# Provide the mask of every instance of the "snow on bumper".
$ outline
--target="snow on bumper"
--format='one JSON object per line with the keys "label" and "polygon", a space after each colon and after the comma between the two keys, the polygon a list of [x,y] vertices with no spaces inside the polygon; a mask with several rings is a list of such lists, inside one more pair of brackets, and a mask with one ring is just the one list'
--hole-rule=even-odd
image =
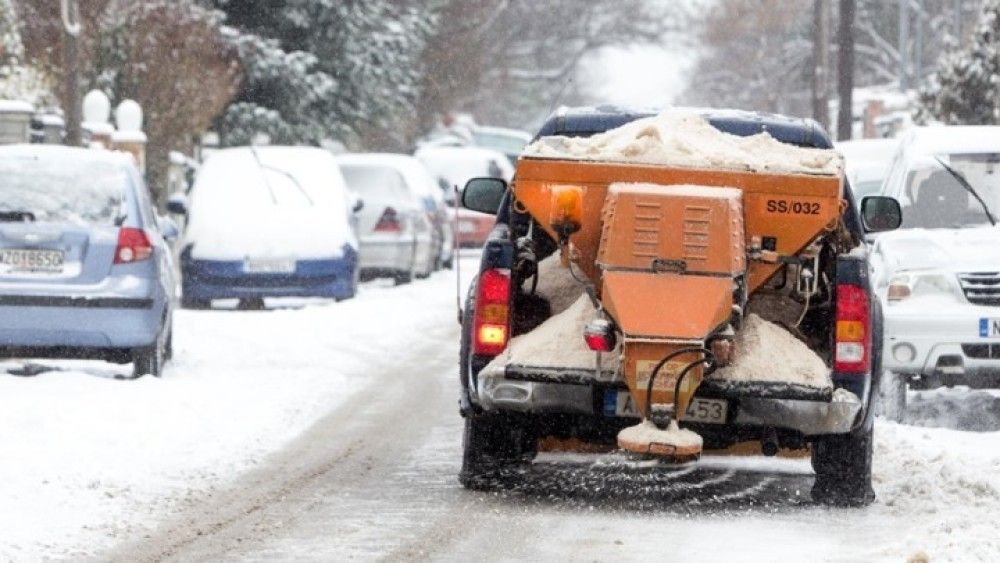
{"label": "snow on bumper", "polygon": [[[531,413],[562,413],[588,415],[602,415],[595,409],[594,384],[608,382],[593,380],[589,385],[584,379],[572,382],[558,381],[531,381],[509,378],[503,366],[488,366],[479,373],[477,392],[480,406],[488,411],[509,411]],[[746,397],[730,398],[738,403],[735,416],[729,424],[733,426],[752,426],[780,428],[798,431],[807,436],[846,433],[852,429],[862,408],[861,400],[852,392],[842,389],[834,391],[833,401],[804,400],[784,398]]]}
{"label": "snow on bumper", "polygon": [[1000,337],[990,337],[989,332],[984,336],[981,331],[981,323],[985,318],[988,323],[1000,319],[1000,308],[950,301],[945,308],[938,300],[914,299],[883,307],[885,320],[883,365],[888,370],[908,374],[959,376],[969,374],[1000,374]]}

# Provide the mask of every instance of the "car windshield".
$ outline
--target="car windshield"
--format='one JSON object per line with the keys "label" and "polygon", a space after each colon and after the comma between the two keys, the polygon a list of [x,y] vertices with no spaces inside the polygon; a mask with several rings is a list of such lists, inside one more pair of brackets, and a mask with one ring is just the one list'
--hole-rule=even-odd
{"label": "car windshield", "polygon": [[989,215],[976,198],[948,168],[961,175],[982,199],[989,211],[995,215],[1000,209],[1000,152],[992,153],[950,154],[937,155],[941,163],[934,160],[922,161],[920,166],[910,171],[906,179],[905,195],[909,203],[903,209],[903,228],[951,228],[970,227],[991,224]]}
{"label": "car windshield", "polygon": [[19,156],[0,158],[0,217],[4,220],[72,223],[80,225],[112,225],[123,213],[123,193],[128,180],[122,167],[110,162],[87,161],[77,158],[43,158]]}
{"label": "car windshield", "polygon": [[376,197],[387,200],[404,199],[407,191],[404,179],[396,170],[385,166],[367,165],[341,164],[341,169],[348,186],[363,197]]}

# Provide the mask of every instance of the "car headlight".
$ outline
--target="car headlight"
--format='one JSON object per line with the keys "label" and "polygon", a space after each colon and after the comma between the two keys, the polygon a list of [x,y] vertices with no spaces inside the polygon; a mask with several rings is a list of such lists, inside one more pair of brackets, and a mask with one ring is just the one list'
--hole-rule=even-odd
{"label": "car headlight", "polygon": [[944,295],[957,296],[959,292],[953,275],[945,272],[937,271],[924,271],[922,272],[903,272],[895,274],[889,281],[887,295],[888,301],[901,301],[912,296],[931,295]]}

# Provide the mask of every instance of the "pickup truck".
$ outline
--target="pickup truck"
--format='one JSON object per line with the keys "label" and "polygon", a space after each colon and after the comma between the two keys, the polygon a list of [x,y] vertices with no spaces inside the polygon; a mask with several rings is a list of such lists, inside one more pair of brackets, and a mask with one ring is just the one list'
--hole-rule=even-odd
{"label": "pickup truck", "polygon": [[[776,321],[786,316],[799,338],[825,363],[830,385],[824,389],[791,385],[753,384],[713,379],[709,365],[683,409],[675,407],[677,424],[701,436],[705,450],[724,449],[742,442],[758,442],[767,456],[784,449],[810,450],[816,476],[812,496],[817,503],[860,506],[874,500],[871,480],[874,397],[882,372],[882,314],[879,300],[873,296],[864,234],[899,227],[899,205],[891,198],[869,197],[858,208],[841,174],[823,185],[833,186],[835,196],[822,204],[833,220],[815,229],[818,234],[790,251],[767,237],[745,237],[750,274],[732,277],[733,321],[703,337],[705,348],[739,328],[746,309]],[[601,354],[596,354],[595,369],[521,369],[514,365],[496,365],[511,340],[531,332],[553,315],[554,304],[537,290],[545,259],[587,254],[586,236],[576,235],[579,249],[567,250],[571,236],[555,236],[525,189],[537,184],[543,190],[564,180],[583,183],[594,166],[541,162],[522,156],[512,186],[498,179],[473,179],[463,192],[463,206],[496,213],[497,221],[483,250],[478,276],[471,286],[461,313],[460,380],[460,412],[465,422],[460,482],[469,489],[493,487],[497,472],[516,464],[529,462],[542,444],[554,439],[570,445],[584,443],[613,449],[620,431],[635,424],[637,416],[653,417],[652,398],[643,409],[634,360],[603,371]],[[746,138],[765,132],[781,143],[803,148],[830,149],[832,143],[815,121],[728,110],[692,110],[719,132]],[[547,120],[535,138],[586,139],[656,115],[646,112],[606,108],[561,109]],[[792,200],[747,200],[747,230],[784,233],[792,213],[818,213],[819,205]],[[603,290],[602,300],[643,291],[640,286],[617,288],[600,279],[592,259],[577,276],[596,280],[589,291],[598,313],[605,313],[622,343],[611,356],[630,345],[627,322],[610,302],[601,308],[594,287]],[[651,277],[689,273],[677,260],[655,259]],[[697,183],[744,181],[746,174],[717,179],[717,174],[691,172]],[[643,177],[641,171],[616,178],[613,166],[602,172],[604,185]],[[813,281],[807,294],[795,293],[805,278]],[[682,374],[676,376],[677,386],[673,401],[679,402]],[[608,220],[608,203],[604,203],[602,224]],[[653,372],[646,393],[653,397]],[[602,248],[609,236],[606,228],[600,239]],[[686,178],[683,168],[672,177]],[[642,339],[631,338],[632,346],[639,346]]]}

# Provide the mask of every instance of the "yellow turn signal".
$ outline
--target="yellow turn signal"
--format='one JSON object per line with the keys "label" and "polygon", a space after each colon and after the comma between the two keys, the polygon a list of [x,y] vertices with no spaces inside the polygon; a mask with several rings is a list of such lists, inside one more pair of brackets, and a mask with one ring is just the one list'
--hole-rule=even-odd
{"label": "yellow turn signal", "polygon": [[839,320],[836,324],[836,342],[860,342],[864,340],[865,336],[865,329],[864,325],[861,321]]}

